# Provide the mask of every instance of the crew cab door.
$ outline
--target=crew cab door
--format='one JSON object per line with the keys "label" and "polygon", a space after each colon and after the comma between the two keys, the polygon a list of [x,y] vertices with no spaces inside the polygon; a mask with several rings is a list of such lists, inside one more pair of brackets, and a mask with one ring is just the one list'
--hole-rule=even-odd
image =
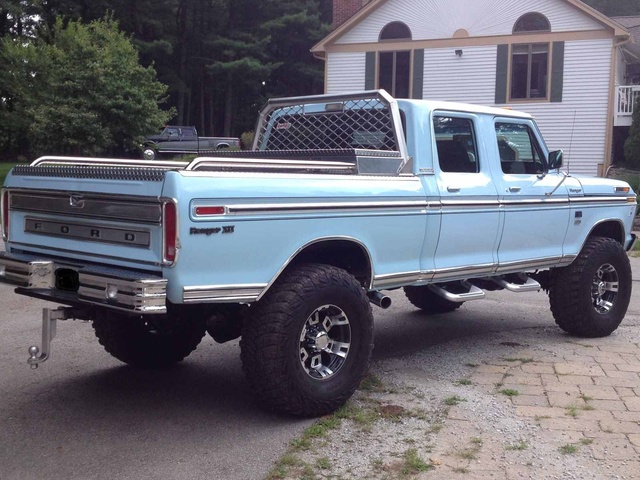
{"label": "crew cab door", "polygon": [[500,224],[498,193],[492,179],[489,158],[485,148],[486,142],[478,142],[479,119],[474,115],[456,112],[436,111],[433,115],[433,132],[436,145],[436,160],[434,164],[440,197],[441,221],[441,229],[435,254],[436,280],[466,278],[491,272],[497,264],[496,254]]}
{"label": "crew cab door", "polygon": [[496,182],[500,190],[500,199],[504,213],[504,224],[498,252],[499,272],[529,268],[549,263],[556,259],[560,261],[563,254],[563,244],[569,223],[570,213],[567,188],[563,182],[565,175],[559,172],[547,172],[547,161],[542,139],[533,121],[525,119],[503,118],[496,118],[494,123],[496,136],[493,147],[500,162]]}

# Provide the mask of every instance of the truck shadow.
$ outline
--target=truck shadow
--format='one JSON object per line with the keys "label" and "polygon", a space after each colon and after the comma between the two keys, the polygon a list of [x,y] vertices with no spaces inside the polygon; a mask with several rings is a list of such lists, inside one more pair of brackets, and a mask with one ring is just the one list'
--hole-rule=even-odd
{"label": "truck shadow", "polygon": [[[551,315],[539,315],[534,318],[522,318],[518,313],[489,311],[485,308],[476,309],[474,304],[451,313],[436,315],[428,315],[419,311],[406,311],[401,315],[396,315],[392,318],[387,317],[384,312],[378,314],[376,321],[375,345],[372,357],[374,361],[381,361],[399,358],[421,352],[426,352],[431,347],[452,341],[470,337],[487,335],[493,333],[536,327],[550,327],[554,325]],[[558,328],[558,336],[563,333]]]}
{"label": "truck shadow", "polygon": [[[255,425],[273,426],[307,421],[294,419],[264,410],[249,388],[242,371],[237,340],[220,346],[207,336],[198,349],[186,360],[167,369],[153,370],[132,368],[118,363],[97,345],[90,349],[102,363],[91,362],[87,367],[72,362],[82,362],[82,356],[92,354],[87,351],[78,352],[63,362],[68,372],[60,372],[53,377],[41,376],[28,387],[29,395],[19,403],[10,402],[3,410],[26,430],[26,436],[37,435],[37,426],[41,424],[73,434],[80,424],[88,428],[113,432],[132,425],[152,432],[158,423],[180,429],[233,429],[255,433]],[[524,328],[553,326],[553,321],[546,305],[534,314],[529,307],[501,312],[494,303],[477,302],[446,315],[427,315],[399,302],[398,308],[387,310],[375,309],[375,345],[372,360],[376,362],[400,358],[420,352],[428,353],[430,347],[469,337]]]}

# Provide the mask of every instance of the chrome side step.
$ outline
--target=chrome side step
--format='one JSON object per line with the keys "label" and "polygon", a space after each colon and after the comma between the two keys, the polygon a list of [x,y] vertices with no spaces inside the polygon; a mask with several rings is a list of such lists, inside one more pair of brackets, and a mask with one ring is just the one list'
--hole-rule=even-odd
{"label": "chrome side step", "polygon": [[473,300],[479,300],[485,298],[485,292],[467,281],[462,281],[455,284],[462,286],[466,291],[457,293],[451,292],[440,286],[433,284],[428,285],[429,289],[444,299],[454,302],[460,303]]}
{"label": "chrome side step", "polygon": [[512,292],[519,293],[535,291],[539,291],[542,287],[537,281],[528,276],[524,274],[519,274],[518,276],[523,282],[522,284],[509,282],[503,277],[496,277],[491,279],[500,286]]}

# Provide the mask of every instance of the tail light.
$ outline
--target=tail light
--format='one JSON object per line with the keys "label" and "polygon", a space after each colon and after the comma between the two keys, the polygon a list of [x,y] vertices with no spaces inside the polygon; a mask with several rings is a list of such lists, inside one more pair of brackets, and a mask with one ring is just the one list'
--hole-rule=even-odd
{"label": "tail light", "polygon": [[166,265],[172,265],[175,261],[177,257],[178,243],[178,216],[176,203],[173,201],[168,201],[163,204],[163,263]]}
{"label": "tail light", "polygon": [[4,241],[8,241],[9,225],[9,190],[2,190],[1,199],[0,197],[1,210],[0,221],[2,229],[2,236]]}

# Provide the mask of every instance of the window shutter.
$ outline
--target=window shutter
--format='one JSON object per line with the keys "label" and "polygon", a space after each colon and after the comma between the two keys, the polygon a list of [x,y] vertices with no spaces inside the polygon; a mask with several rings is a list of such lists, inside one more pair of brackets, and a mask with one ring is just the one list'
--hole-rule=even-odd
{"label": "window shutter", "polygon": [[413,74],[412,99],[423,99],[423,92],[424,70],[424,49],[414,49],[413,68]]}
{"label": "window shutter", "polygon": [[564,58],[564,49],[565,45],[563,41],[558,42],[554,42],[552,46],[552,61],[551,84],[550,102],[562,102],[563,92],[563,80]]}
{"label": "window shutter", "polygon": [[376,58],[376,52],[366,52],[365,63],[365,90],[372,90],[376,88],[375,85]]}
{"label": "window shutter", "polygon": [[497,46],[496,82],[495,91],[495,104],[502,104],[507,103],[507,78],[509,55],[509,46],[505,44]]}

